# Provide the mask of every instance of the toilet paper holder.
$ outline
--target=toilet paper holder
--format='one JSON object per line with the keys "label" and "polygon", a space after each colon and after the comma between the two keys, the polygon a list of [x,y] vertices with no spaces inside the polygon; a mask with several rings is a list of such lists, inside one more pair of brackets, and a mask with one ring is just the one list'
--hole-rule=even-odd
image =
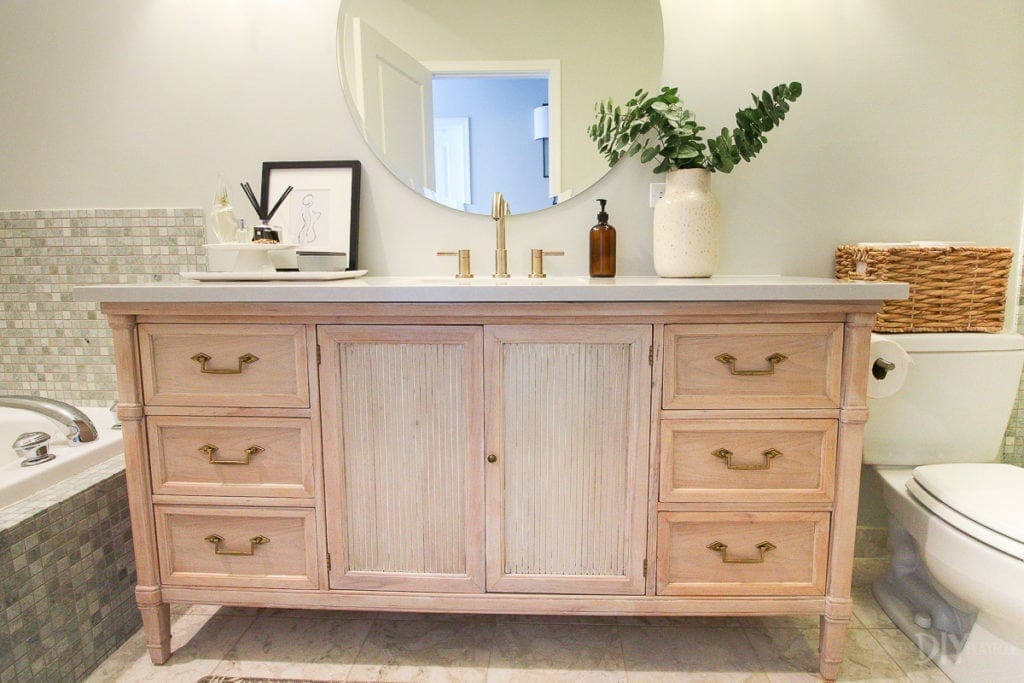
{"label": "toilet paper holder", "polygon": [[872,374],[875,379],[880,380],[884,380],[889,372],[895,369],[896,365],[893,363],[882,358],[877,358],[872,366]]}

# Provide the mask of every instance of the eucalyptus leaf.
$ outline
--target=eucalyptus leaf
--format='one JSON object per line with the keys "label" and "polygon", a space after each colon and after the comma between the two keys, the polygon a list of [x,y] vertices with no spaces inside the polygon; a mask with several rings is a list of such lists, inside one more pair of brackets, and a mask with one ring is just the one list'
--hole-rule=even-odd
{"label": "eucalyptus leaf", "polygon": [[758,96],[752,93],[753,106],[740,109],[735,116],[736,129],[722,128],[719,134],[704,141],[700,134],[706,128],[696,122],[693,112],[685,108],[676,87],[663,86],[657,94],[651,96],[645,89],[638,89],[625,105],[617,106],[611,98],[595,103],[595,123],[587,128],[587,134],[596,144],[599,151],[612,165],[624,157],[639,154],[641,164],[660,158],[653,172],[659,173],[682,168],[699,168],[728,173],[741,161],[750,161],[759,153],[767,140],[764,133],[778,126],[790,109],[789,102],[795,101],[803,91],[800,82],[777,85]]}
{"label": "eucalyptus leaf", "polygon": [[657,156],[659,152],[656,148],[651,147],[643,150],[640,158],[641,163],[647,163],[653,159]]}

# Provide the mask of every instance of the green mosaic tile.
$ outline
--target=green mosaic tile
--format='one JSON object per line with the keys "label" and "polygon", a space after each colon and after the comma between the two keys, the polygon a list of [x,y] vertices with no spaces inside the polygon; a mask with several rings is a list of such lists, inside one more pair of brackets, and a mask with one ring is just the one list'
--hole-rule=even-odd
{"label": "green mosaic tile", "polygon": [[0,532],[0,681],[81,680],[141,626],[141,619],[133,601],[133,587],[136,581],[124,472],[116,472],[49,508],[33,513],[17,524]]}
{"label": "green mosaic tile", "polygon": [[155,208],[151,209],[101,209],[16,211],[0,212],[0,290],[4,291],[5,315],[0,325],[0,337],[11,343],[0,343],[0,393],[22,393],[43,395],[81,405],[104,405],[115,400],[116,386],[109,329],[96,304],[72,302],[71,290],[75,285],[173,281],[181,270],[202,270],[205,230],[201,208],[173,209]]}

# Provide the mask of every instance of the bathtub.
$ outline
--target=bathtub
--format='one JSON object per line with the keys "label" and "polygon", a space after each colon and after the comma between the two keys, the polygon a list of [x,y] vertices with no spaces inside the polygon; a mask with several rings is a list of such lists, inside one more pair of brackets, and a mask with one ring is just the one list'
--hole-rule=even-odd
{"label": "bathtub", "polygon": [[[30,411],[3,407],[0,411],[0,508],[4,508],[80,473],[113,457],[123,457],[122,437],[120,431],[111,428],[116,419],[115,415],[105,408],[81,408],[96,425],[99,435],[95,441],[81,444],[71,444],[66,440],[60,427],[43,416]],[[49,451],[57,456],[54,460],[30,467],[22,467],[20,458],[11,446],[19,434],[33,431],[42,431],[50,434]]]}
{"label": "bathtub", "polygon": [[[72,446],[58,426],[34,412],[0,407],[0,565],[3,613],[0,617],[0,643],[11,643],[12,647],[0,646],[0,680],[15,683],[38,681],[81,681],[141,627],[133,591],[136,579],[120,431],[111,429],[115,417],[105,408],[83,408],[100,432],[97,441]],[[25,431],[44,431],[52,435],[48,450],[58,455],[54,460],[24,469],[10,444]]]}

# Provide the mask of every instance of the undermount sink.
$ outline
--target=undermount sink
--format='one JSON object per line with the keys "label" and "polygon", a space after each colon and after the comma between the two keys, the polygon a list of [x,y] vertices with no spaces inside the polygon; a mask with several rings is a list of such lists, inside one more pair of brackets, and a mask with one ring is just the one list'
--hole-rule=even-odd
{"label": "undermount sink", "polygon": [[583,276],[549,276],[545,278],[531,278],[523,276],[516,276],[509,278],[495,278],[485,275],[478,275],[473,278],[459,279],[452,276],[431,276],[411,277],[399,276],[388,278],[391,284],[402,286],[418,285],[431,286],[461,285],[466,286],[521,286],[587,284],[591,283],[591,278]]}

